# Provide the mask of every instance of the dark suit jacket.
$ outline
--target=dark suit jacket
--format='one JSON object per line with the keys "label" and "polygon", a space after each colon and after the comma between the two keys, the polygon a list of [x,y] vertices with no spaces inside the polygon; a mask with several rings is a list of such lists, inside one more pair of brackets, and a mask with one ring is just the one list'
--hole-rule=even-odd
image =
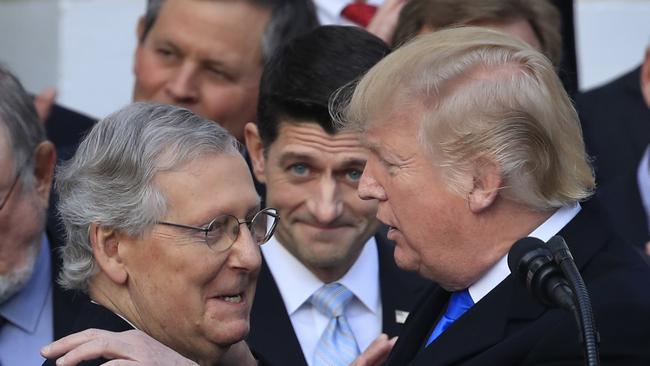
{"label": "dark suit jacket", "polygon": [[[559,309],[548,309],[533,300],[524,287],[509,276],[453,324],[427,348],[422,347],[438,317],[444,310],[450,294],[441,288],[434,286],[409,317],[404,330],[386,363],[390,366],[425,365],[482,365],[584,365],[582,349],[578,341],[578,330],[571,312]],[[589,290],[596,323],[601,338],[600,347],[602,365],[650,365],[650,269],[631,247],[619,244],[600,220],[600,213],[593,211],[593,204],[584,204],[582,210],[560,233],[568,243]]]}
{"label": "dark suit jacket", "polygon": [[[120,332],[135,329],[121,318],[109,310],[102,306],[88,301],[86,301],[82,306],[74,324],[72,328],[73,332],[77,332],[92,328],[107,330],[116,332]],[[82,362],[78,366],[90,366],[101,365],[109,360],[104,359],[97,359],[95,360]],[[43,366],[55,366],[55,360],[46,360],[43,364]]]}
{"label": "dark suit jacket", "polygon": [[618,234],[624,242],[636,248],[643,253],[646,259],[650,261],[650,257],[645,255],[645,243],[650,241],[650,234],[648,230],[647,219],[647,215],[642,204],[637,178],[636,169],[633,172],[617,177],[598,189],[596,199],[602,207],[607,219],[613,226]]}
{"label": "dark suit jacket", "polygon": [[45,123],[48,139],[53,142],[56,148],[59,160],[68,160],[74,153],[79,143],[97,120],[59,105],[55,104],[52,108],[49,116]]}
{"label": "dark suit jacket", "polygon": [[53,312],[53,320],[54,340],[58,339],[72,333],[72,327],[82,305],[88,302],[88,298],[85,294],[75,291],[66,291],[61,286],[56,283],[61,266],[61,260],[59,248],[63,245],[63,239],[53,230],[48,227],[47,234],[50,245],[51,264],[53,285],[53,294],[52,298]]}
{"label": "dark suit jacket", "polygon": [[640,67],[603,86],[577,96],[576,103],[580,116],[587,150],[594,160],[598,189],[597,199],[602,207],[606,217],[613,225],[616,232],[625,242],[645,251],[645,243],[650,240],[646,218],[646,214],[641,202],[636,176],[639,163],[646,148],[650,142],[650,111],[643,98],[640,86]]}
{"label": "dark suit jacket", "polygon": [[[258,280],[257,290],[251,313],[251,330],[247,340],[256,355],[268,365],[287,366],[294,366],[307,365],[298,340],[276,283],[267,265],[264,261]],[[397,267],[393,258],[393,245],[377,234],[376,239],[378,248],[380,285],[383,318],[382,323],[383,332],[392,337],[397,335],[401,332],[402,324],[396,323],[395,310],[410,311],[421,292],[425,289],[428,282],[418,277],[415,273],[405,272]]]}
{"label": "dark suit jacket", "polygon": [[576,96],[576,106],[580,115],[585,141],[589,154],[595,158],[594,163],[598,182],[603,185],[618,176],[623,175],[631,171],[635,171],[646,147],[650,142],[650,111],[643,98],[640,87],[640,67],[603,86]]}
{"label": "dark suit jacket", "polygon": [[[48,139],[54,143],[57,151],[58,161],[67,160],[73,155],[81,139],[94,124],[95,120],[61,106],[54,104],[48,118],[45,123]],[[63,290],[58,284],[54,283],[53,290],[54,338],[58,339],[70,334],[76,317],[82,304],[88,302],[88,297],[80,292]],[[50,196],[50,203],[47,215],[47,234],[50,245],[52,264],[52,279],[56,282],[62,263],[59,250],[64,244],[64,231],[56,212],[57,196],[53,189]]]}

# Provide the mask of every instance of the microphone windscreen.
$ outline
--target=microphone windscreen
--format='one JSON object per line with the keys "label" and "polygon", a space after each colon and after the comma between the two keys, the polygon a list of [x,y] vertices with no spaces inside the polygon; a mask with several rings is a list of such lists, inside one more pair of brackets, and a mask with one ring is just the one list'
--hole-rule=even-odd
{"label": "microphone windscreen", "polygon": [[508,255],[508,265],[513,275],[518,276],[520,272],[520,265],[524,256],[540,248],[544,248],[545,246],[544,242],[538,238],[530,237],[525,237],[516,241],[511,248]]}

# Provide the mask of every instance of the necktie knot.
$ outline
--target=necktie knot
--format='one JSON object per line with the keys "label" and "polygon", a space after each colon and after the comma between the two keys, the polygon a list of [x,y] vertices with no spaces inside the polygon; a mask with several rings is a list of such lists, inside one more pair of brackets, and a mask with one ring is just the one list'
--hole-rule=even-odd
{"label": "necktie knot", "polygon": [[338,283],[331,283],[323,286],[319,289],[311,296],[310,300],[313,306],[320,312],[330,318],[340,317],[343,313],[345,307],[352,299],[353,293],[344,286]]}
{"label": "necktie knot", "polygon": [[475,304],[466,288],[465,290],[452,293],[450,297],[447,309],[433,330],[426,343],[427,346],[435,340],[439,336],[454,322],[472,307]]}
{"label": "necktie knot", "polygon": [[451,295],[447,311],[445,314],[446,317],[453,321],[457,320],[459,318],[470,308],[474,305],[474,303],[467,289],[462,291],[455,292]]}

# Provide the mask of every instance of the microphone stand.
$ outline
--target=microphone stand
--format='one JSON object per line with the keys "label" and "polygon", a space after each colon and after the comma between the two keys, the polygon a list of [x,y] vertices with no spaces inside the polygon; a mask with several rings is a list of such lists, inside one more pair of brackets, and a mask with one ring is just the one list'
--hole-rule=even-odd
{"label": "microphone stand", "polygon": [[595,323],[590,298],[584,282],[576,266],[572,256],[564,239],[560,236],[555,236],[547,242],[553,254],[554,260],[560,268],[574,293],[577,304],[573,304],[570,308],[574,315],[579,326],[581,340],[584,346],[585,358],[588,366],[599,366],[600,362],[598,348],[599,336],[595,328]]}

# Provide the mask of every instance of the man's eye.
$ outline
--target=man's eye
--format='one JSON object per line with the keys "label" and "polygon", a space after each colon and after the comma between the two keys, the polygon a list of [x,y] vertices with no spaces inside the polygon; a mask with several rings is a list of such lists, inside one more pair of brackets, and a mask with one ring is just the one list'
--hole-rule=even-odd
{"label": "man's eye", "polygon": [[226,226],[224,222],[214,222],[208,229],[205,233],[206,239],[207,244],[211,246],[222,239],[225,234],[224,230],[226,230]]}
{"label": "man's eye", "polygon": [[299,164],[301,163],[297,164],[294,164],[289,167],[289,171],[293,174],[301,177],[306,176],[309,172],[309,168],[304,164]]}
{"label": "man's eye", "polygon": [[349,180],[356,182],[361,178],[362,172],[361,170],[357,169],[349,169],[351,170],[347,171],[346,176]]}
{"label": "man's eye", "polygon": [[156,53],[164,58],[168,58],[173,56],[174,54],[171,50],[163,48],[158,48],[157,50],[156,48]]}

